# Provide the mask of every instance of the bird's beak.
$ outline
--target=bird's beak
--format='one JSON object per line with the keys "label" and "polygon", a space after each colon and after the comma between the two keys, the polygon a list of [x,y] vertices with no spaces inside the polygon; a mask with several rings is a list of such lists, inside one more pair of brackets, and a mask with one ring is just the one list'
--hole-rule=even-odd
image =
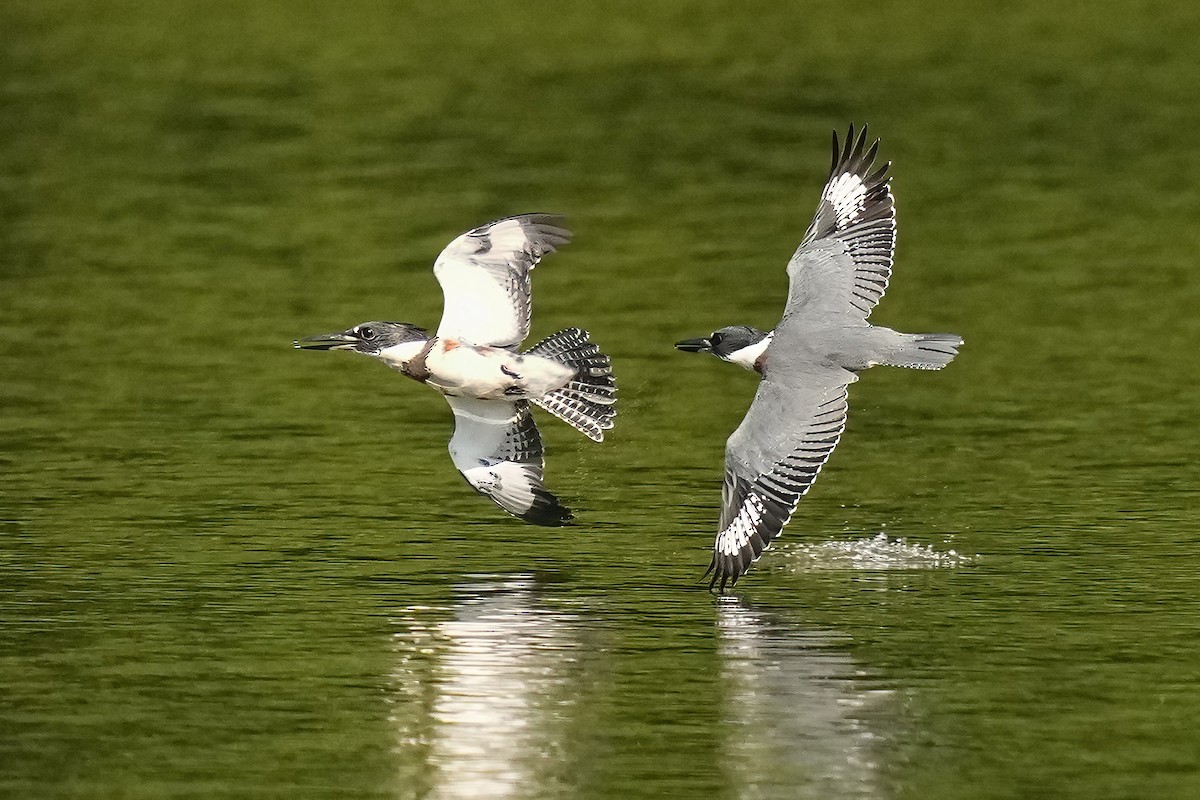
{"label": "bird's beak", "polygon": [[353,349],[358,342],[357,338],[346,333],[341,332],[337,333],[323,334],[306,337],[295,341],[293,346],[297,349],[331,350],[342,349]]}
{"label": "bird's beak", "polygon": [[681,351],[692,352],[703,352],[710,351],[712,346],[708,338],[697,338],[678,341],[674,346]]}

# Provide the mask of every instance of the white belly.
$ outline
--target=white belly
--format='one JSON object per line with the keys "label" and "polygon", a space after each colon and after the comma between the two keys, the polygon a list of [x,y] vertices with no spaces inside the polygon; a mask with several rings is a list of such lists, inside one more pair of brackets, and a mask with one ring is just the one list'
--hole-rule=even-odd
{"label": "white belly", "polygon": [[490,399],[506,399],[511,400],[536,398],[565,385],[574,375],[574,370],[557,362],[537,356],[517,354],[502,348],[482,347],[460,344],[456,340],[438,338],[426,359],[426,367],[430,374],[426,382],[446,395]]}

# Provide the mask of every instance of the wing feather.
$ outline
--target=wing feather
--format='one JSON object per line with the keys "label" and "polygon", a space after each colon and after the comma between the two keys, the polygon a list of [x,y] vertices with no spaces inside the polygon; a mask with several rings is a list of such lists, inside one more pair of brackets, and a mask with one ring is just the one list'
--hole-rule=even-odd
{"label": "wing feather", "polygon": [[851,125],[843,146],[839,147],[836,131],[833,137],[833,163],[814,218],[787,268],[790,279],[789,298],[785,315],[802,311],[847,313],[865,320],[885,293],[892,271],[896,234],[894,199],[890,189],[889,162],[872,171],[879,144],[877,139],[868,147],[866,126],[856,135]]}
{"label": "wing feather", "polygon": [[832,369],[814,373],[804,385],[787,385],[764,379],[746,416],[727,444],[720,527],[714,543],[712,560],[706,575],[712,573],[710,588],[719,583],[720,591],[743,575],[779,535],[836,446],[845,426],[848,410],[847,387],[854,379],[853,373]]}
{"label": "wing feather", "polygon": [[524,214],[488,223],[459,236],[446,247],[435,262],[434,271],[443,291],[445,309],[436,335],[465,341],[481,346],[516,347],[528,336],[531,310],[531,291],[530,272],[544,256],[570,240],[571,233],[558,225],[563,217],[546,214]]}
{"label": "wing feather", "polygon": [[541,437],[526,401],[507,402],[448,396],[447,400],[455,415],[455,430],[448,447],[456,467],[475,490],[491,499],[506,511],[528,522],[548,526],[562,526],[573,516],[543,484],[544,452]]}

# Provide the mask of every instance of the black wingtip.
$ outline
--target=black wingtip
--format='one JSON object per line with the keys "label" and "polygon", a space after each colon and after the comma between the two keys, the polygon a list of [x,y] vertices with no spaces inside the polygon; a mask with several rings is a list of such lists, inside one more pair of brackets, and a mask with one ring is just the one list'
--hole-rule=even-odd
{"label": "black wingtip", "polygon": [[880,139],[875,139],[862,157],[859,170],[864,173],[868,172],[873,164],[877,156],[880,143]]}
{"label": "black wingtip", "polygon": [[736,570],[731,571],[728,564],[723,563],[719,555],[715,551],[709,566],[701,578],[702,582],[711,572],[712,576],[708,584],[709,593],[715,593],[719,596],[723,596],[727,585],[731,586],[736,583],[738,576]]}
{"label": "black wingtip", "polygon": [[868,125],[864,124],[859,131],[858,136],[854,144],[853,151],[856,157],[856,161],[861,156],[866,146],[868,131]]}
{"label": "black wingtip", "polygon": [[863,177],[868,184],[874,185],[883,181],[890,166],[890,161],[872,173],[870,171],[877,157],[880,144],[880,139],[869,140],[869,124],[863,124],[859,129],[851,122],[844,140],[840,140],[836,130],[833,133],[833,155],[830,173],[830,177],[842,172],[852,172]]}
{"label": "black wingtip", "polygon": [[561,504],[556,496],[546,490],[534,489],[534,495],[535,499],[533,505],[525,512],[516,516],[529,523],[548,527],[560,527],[569,525],[574,518],[572,511]]}
{"label": "black wingtip", "polygon": [[573,513],[565,507],[557,504],[553,506],[534,507],[518,517],[527,522],[546,527],[561,527],[569,525],[574,518]]}
{"label": "black wingtip", "polygon": [[845,139],[839,147],[836,131],[834,133],[834,157],[833,164],[831,168],[831,176],[839,170],[849,157],[855,140],[855,129],[853,123],[851,123]]}

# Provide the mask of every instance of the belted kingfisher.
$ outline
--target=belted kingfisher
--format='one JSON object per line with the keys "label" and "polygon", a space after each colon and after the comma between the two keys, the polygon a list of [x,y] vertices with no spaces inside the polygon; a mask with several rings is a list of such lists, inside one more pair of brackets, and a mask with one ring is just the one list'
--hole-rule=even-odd
{"label": "belted kingfisher", "polygon": [[782,318],[772,332],[741,325],[721,328],[705,338],[682,340],[674,346],[683,351],[704,352],[755,371],[762,377],[755,398],[741,424],[727,440],[721,516],[707,575],[711,572],[710,590],[719,582],[721,592],[740,577],[781,532],[833,450],[846,426],[848,388],[860,371],[879,364],[919,369],[941,369],[954,358],[964,339],[954,334],[906,334],[869,324],[867,318],[884,293],[891,273],[896,234],[894,202],[890,189],[889,162],[872,171],[880,141],[867,145],[867,126],[856,135],[852,124],[843,147],[834,132],[832,166],[815,216],[788,265],[789,294]]}
{"label": "belted kingfisher", "polygon": [[560,226],[561,216],[528,213],[498,220],[460,235],[448,245],[435,262],[434,271],[445,295],[443,315],[435,336],[410,323],[366,322],[341,332],[307,337],[293,342],[296,349],[349,350],[372,357],[445,395],[455,416],[455,430],[448,447],[453,462],[472,487],[515,516],[537,525],[565,525],[573,516],[543,484],[543,444],[529,407],[537,404],[598,443],[615,422],[616,385],[609,360],[580,328],[569,328],[550,335],[524,352],[516,350],[529,333],[531,310],[531,272],[542,257],[569,241],[571,234]]}

